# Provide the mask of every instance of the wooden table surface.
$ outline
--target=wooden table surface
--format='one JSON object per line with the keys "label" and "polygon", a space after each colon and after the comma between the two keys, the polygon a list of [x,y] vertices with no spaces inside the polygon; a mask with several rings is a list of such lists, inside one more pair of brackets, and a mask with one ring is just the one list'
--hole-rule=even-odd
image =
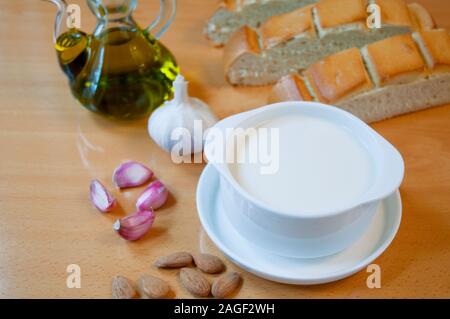
{"label": "wooden table surface", "polygon": [[[179,250],[211,252],[221,254],[202,229],[197,216],[195,198],[197,181],[204,166],[200,164],[177,165],[148,138],[145,120],[124,123],[106,120],[83,109],[71,96],[66,79],[57,64],[51,36],[55,10],[50,4],[34,0],[16,1],[0,0],[0,165],[0,297],[110,298],[110,282],[114,275],[121,274],[133,279],[144,273],[154,274],[169,281],[177,298],[190,296],[179,285],[175,271],[160,271],[150,266],[156,257]],[[245,282],[236,297],[314,298],[321,297],[450,297],[450,106],[444,106],[374,124],[374,128],[395,145],[403,155],[406,162],[406,175],[401,190],[403,202],[403,220],[398,234],[390,247],[376,261],[382,268],[382,289],[368,289],[366,285],[367,273],[362,271],[346,279],[328,284],[307,287],[279,284],[259,278],[226,261],[228,268],[242,272]],[[221,68],[221,50],[209,47],[202,34],[203,24],[216,8],[216,1],[198,0],[180,0],[177,18],[162,40],[172,50],[190,84],[191,94],[207,101],[220,118],[263,105],[266,101],[268,88],[233,88],[225,83]],[[170,189],[172,195],[167,206],[158,211],[154,229],[139,242],[125,242],[111,230],[115,219],[133,211],[135,198],[143,188],[121,192],[114,191],[122,206],[118,211],[102,215],[93,209],[88,199],[88,186],[92,178],[99,178],[112,190],[111,172],[124,159],[133,159],[148,164]],[[450,28],[450,3],[446,0],[418,0],[430,10],[440,26]],[[137,20],[145,24],[156,14],[157,1],[141,1],[136,12]],[[68,264],[78,264],[81,268],[81,289],[69,289],[66,285]],[[94,20],[82,0],[82,29],[91,30]]]}

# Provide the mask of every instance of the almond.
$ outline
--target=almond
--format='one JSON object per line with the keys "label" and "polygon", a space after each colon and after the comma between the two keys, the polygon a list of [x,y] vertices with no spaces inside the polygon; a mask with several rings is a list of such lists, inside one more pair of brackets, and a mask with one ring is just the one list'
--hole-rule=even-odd
{"label": "almond", "polygon": [[210,254],[198,254],[193,256],[195,264],[199,269],[206,273],[211,274],[216,274],[221,272],[225,270],[225,265],[220,258]]}
{"label": "almond", "polygon": [[116,276],[113,278],[112,285],[112,295],[113,299],[131,299],[136,295],[136,291],[134,287],[134,285],[130,280],[125,277],[121,276]]}
{"label": "almond", "polygon": [[234,272],[231,272],[224,274],[219,277],[213,282],[212,287],[212,295],[217,298],[223,298],[233,293],[239,286],[241,281],[241,277],[238,273]]}
{"label": "almond", "polygon": [[186,252],[177,252],[172,254],[158,258],[154,263],[155,266],[159,268],[180,268],[188,266],[192,263],[192,255]]}
{"label": "almond", "polygon": [[149,275],[142,275],[137,282],[138,290],[142,299],[159,299],[163,298],[167,296],[170,290],[170,288],[167,282],[159,278]]}
{"label": "almond", "polygon": [[193,295],[199,297],[205,297],[209,296],[211,287],[209,282],[204,275],[203,275],[198,271],[194,269],[188,268],[182,268],[180,272],[180,280],[183,286]]}

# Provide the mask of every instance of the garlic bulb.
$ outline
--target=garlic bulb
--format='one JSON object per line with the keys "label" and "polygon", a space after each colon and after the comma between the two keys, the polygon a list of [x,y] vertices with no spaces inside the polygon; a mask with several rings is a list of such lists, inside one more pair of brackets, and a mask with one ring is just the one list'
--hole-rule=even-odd
{"label": "garlic bulb", "polygon": [[162,106],[155,110],[150,117],[148,123],[148,131],[151,138],[162,148],[168,152],[172,151],[177,144],[179,149],[182,143],[182,156],[200,152],[203,150],[203,132],[217,122],[215,115],[210,111],[209,106],[197,98],[189,97],[187,87],[188,82],[185,81],[183,76],[179,74],[173,82],[174,92],[174,98],[170,101],[165,102]]}

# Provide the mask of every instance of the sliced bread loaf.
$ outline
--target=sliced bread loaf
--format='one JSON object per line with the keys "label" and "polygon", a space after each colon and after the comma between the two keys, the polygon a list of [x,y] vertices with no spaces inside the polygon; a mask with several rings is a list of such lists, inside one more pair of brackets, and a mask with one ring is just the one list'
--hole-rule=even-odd
{"label": "sliced bread loaf", "polygon": [[366,0],[323,0],[317,3],[284,14],[272,17],[255,30],[246,26],[235,32],[226,45],[224,52],[224,68],[227,80],[234,85],[264,85],[274,83],[286,74],[304,69],[315,62],[325,57],[346,49],[355,47],[360,48],[371,43],[400,34],[405,34],[415,30],[425,30],[434,28],[434,23],[427,11],[417,4],[408,5],[402,0],[375,0],[381,10],[382,26],[378,29],[368,29],[367,25]]}
{"label": "sliced bread loaf", "polygon": [[450,103],[450,35],[446,30],[436,29],[397,36],[370,44],[361,49],[353,48],[334,54],[312,65],[302,73],[293,73],[282,78],[273,88],[269,99],[271,103],[290,100],[316,101],[335,105],[352,113],[367,122],[374,122],[417,110]]}
{"label": "sliced bread loaf", "polygon": [[272,16],[289,12],[295,9],[300,8],[318,1],[319,0],[223,0],[219,8],[208,21],[204,29],[204,33],[214,46],[223,46],[234,32],[243,26],[249,26],[255,28]]}

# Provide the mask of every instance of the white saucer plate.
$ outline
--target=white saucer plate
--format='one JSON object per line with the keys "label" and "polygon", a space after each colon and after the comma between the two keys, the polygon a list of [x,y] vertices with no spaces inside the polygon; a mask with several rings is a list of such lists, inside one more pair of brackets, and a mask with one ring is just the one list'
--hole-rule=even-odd
{"label": "white saucer plate", "polygon": [[211,165],[207,165],[201,175],[197,188],[197,207],[200,220],[205,231],[218,248],[233,262],[242,268],[260,277],[277,282],[302,285],[308,285],[326,283],[339,280],[349,276],[365,268],[384,252],[394,238],[400,226],[402,211],[401,199],[398,191],[382,201],[367,232],[355,243],[344,251],[334,255],[320,258],[308,259],[289,258],[273,254],[249,242],[238,233],[230,223],[217,197],[219,185],[219,176],[215,168]]}

